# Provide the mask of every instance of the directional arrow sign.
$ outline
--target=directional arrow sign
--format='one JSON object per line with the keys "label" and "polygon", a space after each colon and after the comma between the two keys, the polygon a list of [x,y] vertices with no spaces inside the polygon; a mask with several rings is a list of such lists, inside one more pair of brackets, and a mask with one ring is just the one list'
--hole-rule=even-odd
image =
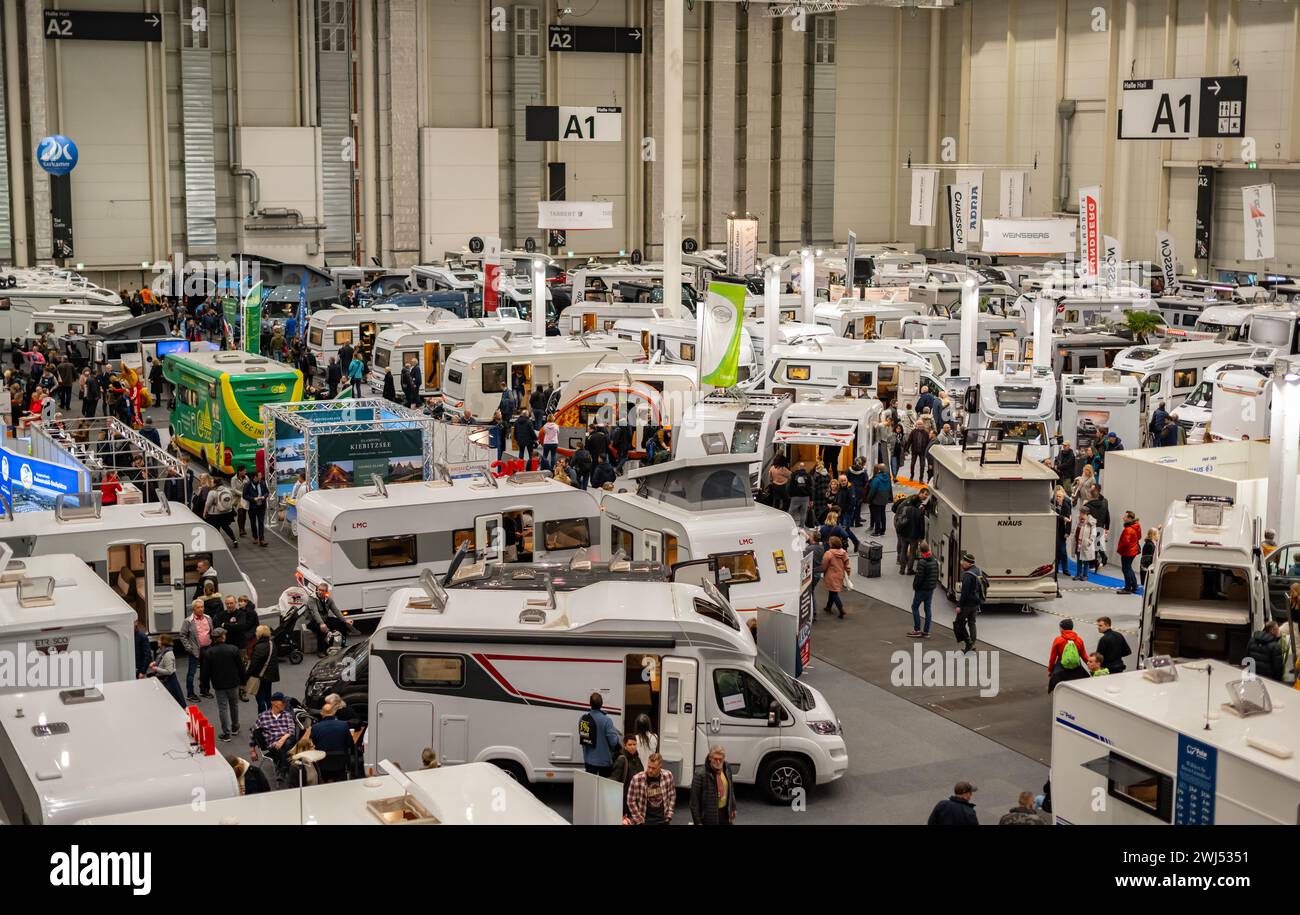
{"label": "directional arrow sign", "polygon": [[44,10],[44,34],[47,39],[70,40],[102,40],[113,41],[158,42],[162,40],[162,20],[157,13],[130,13],[84,10],[59,11],[55,10]]}
{"label": "directional arrow sign", "polygon": [[1163,140],[1202,138],[1239,138],[1245,135],[1247,76],[1232,76],[1124,81],[1118,131],[1118,139]]}
{"label": "directional arrow sign", "polygon": [[643,49],[642,32],[638,27],[629,28],[619,27],[550,25],[549,30],[548,49],[555,52],[580,52],[641,54]]}

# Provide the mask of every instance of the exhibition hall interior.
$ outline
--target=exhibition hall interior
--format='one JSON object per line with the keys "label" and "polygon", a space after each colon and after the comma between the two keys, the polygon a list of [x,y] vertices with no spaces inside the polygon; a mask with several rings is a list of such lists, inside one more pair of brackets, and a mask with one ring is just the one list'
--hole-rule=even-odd
{"label": "exhibition hall interior", "polygon": [[[52,888],[130,884],[148,870],[101,857],[146,826],[164,856],[171,827],[221,825],[1109,826],[1118,838],[1086,847],[1106,886],[1250,886],[1249,832],[1198,858],[1138,827],[1300,824],[1300,522],[1300,3],[1284,0],[4,0],[0,39],[0,824],[91,827],[22,833],[63,849],[36,867]],[[933,834],[939,848],[1040,849],[1020,831],[995,830],[988,844]]]}

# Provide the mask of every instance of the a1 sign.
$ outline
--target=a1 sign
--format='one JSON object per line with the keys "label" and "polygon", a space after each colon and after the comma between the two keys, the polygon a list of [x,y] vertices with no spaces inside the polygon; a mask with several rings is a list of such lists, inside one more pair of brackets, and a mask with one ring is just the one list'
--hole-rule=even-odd
{"label": "a1 sign", "polygon": [[1168,140],[1206,138],[1238,138],[1245,137],[1247,76],[1234,76],[1124,81],[1118,124],[1118,138],[1134,140]]}
{"label": "a1 sign", "polygon": [[579,141],[620,142],[622,138],[622,113],[620,107],[526,106],[526,140],[531,141]]}

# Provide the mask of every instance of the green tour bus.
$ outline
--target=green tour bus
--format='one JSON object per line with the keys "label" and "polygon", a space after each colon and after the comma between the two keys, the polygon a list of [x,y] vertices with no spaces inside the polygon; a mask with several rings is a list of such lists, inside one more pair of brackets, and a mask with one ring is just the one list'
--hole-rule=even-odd
{"label": "green tour bus", "polygon": [[252,473],[257,451],[263,446],[264,427],[259,408],[265,404],[300,401],[303,393],[303,379],[300,371],[264,356],[237,351],[169,353],[164,362],[164,377],[175,389],[170,417],[170,431],[180,446],[205,462],[212,469],[232,474],[236,466],[243,465]]}

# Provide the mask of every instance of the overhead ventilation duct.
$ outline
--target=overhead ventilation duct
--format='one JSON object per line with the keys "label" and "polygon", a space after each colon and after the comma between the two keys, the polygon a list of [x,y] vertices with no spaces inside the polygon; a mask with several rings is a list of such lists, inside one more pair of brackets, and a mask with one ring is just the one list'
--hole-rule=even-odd
{"label": "overhead ventilation duct", "polygon": [[538,226],[538,203],[542,200],[541,186],[545,143],[527,141],[525,131],[527,106],[545,104],[542,63],[541,7],[516,5],[513,9],[514,29],[512,34],[513,174],[514,200],[514,238],[511,243],[518,247],[522,238],[541,236]]}
{"label": "overhead ventilation duct", "polygon": [[[210,30],[206,29],[180,28],[181,44],[180,50],[186,229],[187,250],[192,254],[215,254],[217,249],[216,197],[213,83],[211,68]],[[207,21],[207,0],[182,0],[180,14],[185,21],[194,22],[196,14]]]}
{"label": "overhead ventilation duct", "polygon": [[805,187],[804,240],[815,243],[830,243],[834,234],[833,214],[835,171],[836,108],[836,19],[832,14],[813,17],[808,33],[810,46],[805,87]]}
{"label": "overhead ventilation duct", "polygon": [[1077,205],[1072,205],[1070,162],[1069,158],[1070,144],[1070,129],[1072,120],[1077,110],[1077,102],[1072,99],[1063,99],[1058,103],[1057,114],[1060,119],[1061,141],[1061,160],[1059,168],[1059,191],[1058,212],[1077,212]]}
{"label": "overhead ventilation duct", "polygon": [[320,135],[325,232],[324,237],[326,261],[332,263],[351,263],[355,256],[355,226],[354,203],[355,162],[352,115],[352,0],[316,0],[317,88],[317,113]]}

